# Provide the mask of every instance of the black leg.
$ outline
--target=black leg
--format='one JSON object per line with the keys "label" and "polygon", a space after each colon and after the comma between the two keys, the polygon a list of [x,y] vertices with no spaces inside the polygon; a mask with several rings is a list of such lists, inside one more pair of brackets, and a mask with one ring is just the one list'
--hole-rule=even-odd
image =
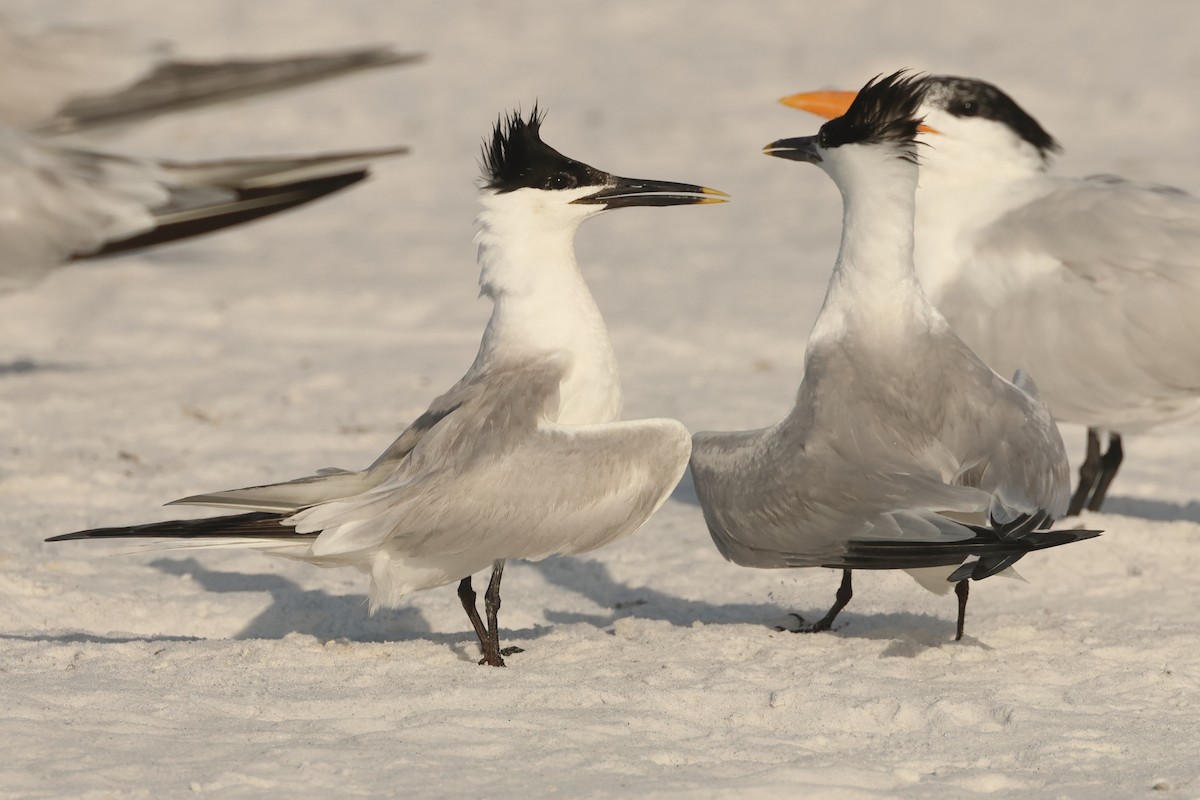
{"label": "black leg", "polygon": [[458,595],[476,633],[486,661],[488,652],[489,636],[483,622],[478,613],[476,605],[476,594],[473,589],[471,575],[461,580],[458,589]]}
{"label": "black leg", "polygon": [[958,612],[956,634],[955,640],[959,641],[963,639],[966,609],[969,593],[969,580],[962,580],[957,583],[955,587],[955,592],[958,599]]}
{"label": "black leg", "polygon": [[500,648],[500,642],[498,620],[498,613],[501,607],[500,586],[505,565],[505,561],[501,559],[494,562],[492,575],[487,592],[485,594],[485,606],[491,643],[500,665],[504,665],[502,657],[524,651],[519,647]]}
{"label": "black leg", "polygon": [[1121,437],[1116,433],[1110,433],[1108,447],[1100,461],[1101,471],[1092,495],[1087,504],[1088,510],[1097,511],[1102,507],[1108,489],[1116,475],[1123,458],[1123,451]]}
{"label": "black leg", "polygon": [[836,595],[836,602],[824,617],[804,632],[821,632],[830,630],[835,619],[840,612],[848,603],[853,596],[852,589],[851,570],[847,569],[843,571],[842,581]]}
{"label": "black leg", "polygon": [[1092,493],[1103,471],[1098,431],[1094,428],[1087,428],[1087,444],[1085,460],[1080,466],[1079,473],[1079,484],[1070,502],[1066,516],[1074,516],[1080,514]]}

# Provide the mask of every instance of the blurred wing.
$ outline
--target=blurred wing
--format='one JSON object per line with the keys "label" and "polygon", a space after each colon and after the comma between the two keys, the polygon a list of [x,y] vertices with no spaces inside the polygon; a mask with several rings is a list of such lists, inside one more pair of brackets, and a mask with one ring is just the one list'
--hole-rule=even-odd
{"label": "blurred wing", "polygon": [[136,41],[134,37],[113,30],[82,27],[56,27],[37,31],[23,30],[0,16],[0,122],[26,130],[50,118],[72,97],[118,90],[133,83],[166,54],[162,46]]}
{"label": "blurred wing", "polygon": [[160,162],[158,166],[167,182],[168,200],[153,209],[154,227],[137,235],[113,239],[97,251],[80,255],[103,256],[181,240],[242,224],[305,204],[358,183],[369,175],[369,165],[376,160],[406,153],[407,148],[398,147],[297,157],[275,157],[192,163]]}
{"label": "blurred wing", "polygon": [[46,146],[14,130],[0,128],[0,289],[11,289],[28,283],[77,254],[99,251],[111,239],[128,237],[152,229],[155,223],[150,208],[166,203],[170,196],[155,165],[123,158]]}
{"label": "blurred wing", "polygon": [[202,62],[169,61],[161,63],[135,83],[115,92],[89,94],[68,99],[50,118],[38,124],[37,131],[49,134],[65,134],[130,123],[155,116],[293,88],[375,68],[413,63],[421,60],[423,55],[398,53],[388,45],[271,58]]}

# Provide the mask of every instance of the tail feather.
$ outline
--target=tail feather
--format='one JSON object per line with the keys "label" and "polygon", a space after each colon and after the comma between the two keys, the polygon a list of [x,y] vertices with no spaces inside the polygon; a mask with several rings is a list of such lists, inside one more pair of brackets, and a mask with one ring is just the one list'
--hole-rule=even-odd
{"label": "tail feather", "polygon": [[301,55],[283,58],[213,62],[167,62],[138,82],[118,92],[78,97],[64,104],[51,119],[38,127],[39,132],[61,135],[105,127],[122,125],[159,115],[292,88],[369,69],[413,63],[423,59],[423,54],[397,53],[389,45]]}
{"label": "tail feather", "polygon": [[969,526],[976,534],[971,539],[942,542],[911,542],[886,540],[872,541],[860,540],[848,542],[847,553],[837,560],[821,566],[844,569],[906,569],[957,565],[969,558],[976,559],[953,573],[949,580],[964,580],[960,573],[969,566],[966,576],[979,580],[1002,571],[1029,552],[1060,546],[1096,537],[1102,532],[1095,530],[1057,530],[1031,534],[1019,539],[1005,539],[991,528]]}
{"label": "tail feather", "polygon": [[44,540],[50,542],[90,539],[131,538],[210,539],[214,538],[286,540],[296,541],[313,539],[316,534],[298,534],[293,528],[282,523],[289,515],[262,512],[249,513],[188,520],[175,520],[124,527],[104,528],[87,530],[58,535]]}

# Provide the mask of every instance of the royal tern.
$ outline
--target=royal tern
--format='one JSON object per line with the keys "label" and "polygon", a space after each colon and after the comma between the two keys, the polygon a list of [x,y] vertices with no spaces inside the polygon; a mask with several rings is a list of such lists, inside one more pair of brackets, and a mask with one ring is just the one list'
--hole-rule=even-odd
{"label": "royal tern", "polygon": [[866,84],[844,115],[824,124],[816,136],[779,140],[767,146],[767,155],[817,164],[836,182],[844,201],[841,246],[824,301],[809,338],[802,380],[794,407],[784,420],[766,429],[733,433],[699,433],[694,437],[691,469],[703,514],[719,551],[736,564],[761,568],[826,567],[844,570],[835,605],[809,631],[828,630],[851,596],[852,569],[905,569],[925,587],[942,594],[955,584],[959,601],[956,639],[962,637],[969,579],[979,580],[1002,572],[1028,552],[1090,538],[1096,531],[1046,531],[1067,504],[1069,472],[1061,438],[1032,381],[1021,372],[1009,383],[988,367],[966,347],[922,292],[913,268],[913,223],[921,81],[900,72]]}
{"label": "royal tern", "polygon": [[[288,483],[193,496],[176,502],[246,510],[232,516],[85,531],[49,540],[123,537],[179,538],[189,546],[239,546],[326,566],[354,566],[370,575],[369,608],[398,605],[408,593],[459,581],[458,594],[482,647],[484,664],[504,665],[498,630],[499,588],[505,558],[536,559],[591,550],[637,530],[666,499],[686,468],[691,439],[684,425],[668,418],[617,422],[622,395],[616,362],[604,323],[576,262],[572,240],[584,219],[614,208],[721,202],[722,193],[690,184],[620,178],[563,156],[540,140],[541,117],[536,107],[526,120],[518,113],[498,122],[484,150],[485,178],[478,234],[481,290],[495,303],[476,358],[463,378],[429,407],[368,469],[359,472],[329,471]],[[490,566],[494,569],[486,596],[487,627],[477,613],[471,575]]]}
{"label": "royal tern", "polygon": [[376,45],[265,57],[203,61],[174,59],[165,46],[148,44],[118,31],[77,26],[26,30],[0,17],[0,121],[15,127],[53,135],[77,133],[126,124],[166,113],[279,91],[367,70],[417,62],[423,55],[397,52],[392,46]]}
{"label": "royal tern", "polygon": [[406,152],[405,148],[189,163],[139,159],[62,146],[0,124],[0,291],[15,289],[36,281],[55,268],[76,259],[116,253],[182,239],[236,225],[292,208],[355,184],[368,175],[371,161]]}
{"label": "royal tern", "polygon": [[[1135,433],[1194,414],[1200,407],[1200,321],[1193,309],[1200,297],[1200,200],[1178,189],[1102,175],[1079,179],[1048,174],[1047,167],[1060,146],[1040,124],[997,87],[983,81],[951,76],[927,77],[921,111],[929,128],[918,138],[923,142],[916,220],[916,267],[923,287],[960,336],[985,361],[1003,374],[1021,366],[1036,377],[1043,397],[1057,420],[1088,426],[1086,454],[1067,514],[1100,509],[1123,457],[1122,434]],[[854,95],[846,92],[810,92],[782,99],[784,103],[828,118],[842,113]]]}

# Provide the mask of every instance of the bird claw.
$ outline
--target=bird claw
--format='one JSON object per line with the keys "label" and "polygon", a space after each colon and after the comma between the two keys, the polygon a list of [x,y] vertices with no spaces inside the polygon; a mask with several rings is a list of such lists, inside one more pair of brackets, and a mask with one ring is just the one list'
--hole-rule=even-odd
{"label": "bird claw", "polygon": [[478,661],[478,665],[485,665],[497,667],[507,667],[503,657],[524,652],[524,649],[516,646],[511,646],[498,650],[493,656],[487,653]]}
{"label": "bird claw", "polygon": [[782,626],[776,626],[775,630],[781,632],[787,632],[795,634],[804,633],[817,633],[835,630],[831,623],[822,624],[825,620],[820,620],[812,625],[804,626],[804,617],[793,612],[788,615],[796,619],[797,625],[796,629]]}

